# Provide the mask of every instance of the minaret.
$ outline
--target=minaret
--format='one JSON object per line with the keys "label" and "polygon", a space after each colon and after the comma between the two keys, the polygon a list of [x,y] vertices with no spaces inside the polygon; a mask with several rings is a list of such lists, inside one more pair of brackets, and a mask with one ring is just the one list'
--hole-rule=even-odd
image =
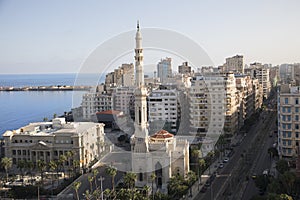
{"label": "minaret", "polygon": [[135,139],[134,148],[134,152],[140,153],[144,153],[148,152],[148,134],[147,111],[147,100],[146,102],[147,92],[146,88],[144,85],[144,80],[143,59],[142,38],[139,25],[139,21],[137,24],[137,30],[135,40],[136,40],[135,57],[135,83],[136,89],[134,94],[135,96],[135,131],[134,135]]}

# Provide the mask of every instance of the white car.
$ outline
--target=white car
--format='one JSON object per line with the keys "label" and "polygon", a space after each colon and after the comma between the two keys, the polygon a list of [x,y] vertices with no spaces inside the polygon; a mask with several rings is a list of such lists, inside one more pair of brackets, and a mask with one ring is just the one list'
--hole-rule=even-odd
{"label": "white car", "polygon": [[223,162],[226,163],[229,161],[229,158],[224,158]]}

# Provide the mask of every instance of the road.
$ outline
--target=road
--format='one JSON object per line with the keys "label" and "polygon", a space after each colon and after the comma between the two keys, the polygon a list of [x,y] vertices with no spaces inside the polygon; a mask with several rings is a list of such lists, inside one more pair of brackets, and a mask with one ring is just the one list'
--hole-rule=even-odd
{"label": "road", "polygon": [[[269,113],[266,111],[261,114],[261,117],[255,125],[253,125],[241,142],[240,145],[234,148],[235,154],[230,158],[228,163],[224,164],[224,168],[219,170],[217,176],[211,185],[205,193],[200,193],[193,199],[202,199],[206,200],[213,199],[233,199],[236,190],[240,188],[246,179],[245,177],[251,166],[251,163],[247,163],[245,159],[255,160],[259,155],[260,157],[259,161],[255,168],[255,172],[258,171],[260,172],[267,167],[264,163],[269,160],[267,156],[267,150],[272,143],[270,138],[266,143],[263,147],[264,147],[261,152],[253,153],[253,146],[257,145],[259,140],[264,138],[260,136],[267,135],[268,138],[269,132],[265,134],[265,130],[273,130],[275,124],[276,116],[277,116],[275,112]],[[249,187],[251,191],[257,189],[250,186]],[[244,196],[246,197],[250,196],[247,192]],[[259,163],[262,159],[263,163]]]}

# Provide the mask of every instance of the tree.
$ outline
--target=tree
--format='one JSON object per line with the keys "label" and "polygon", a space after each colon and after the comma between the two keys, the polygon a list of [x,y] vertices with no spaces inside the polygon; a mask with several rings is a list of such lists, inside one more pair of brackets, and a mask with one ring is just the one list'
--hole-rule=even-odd
{"label": "tree", "polygon": [[[56,171],[57,171],[58,166],[56,161],[52,160],[51,160],[48,165],[49,165],[49,167],[52,172],[53,173]],[[52,181],[51,179],[52,185],[52,189],[53,187],[53,174],[51,176]]]}
{"label": "tree", "polygon": [[115,185],[114,180],[117,173],[117,169],[111,166],[109,166],[105,169],[106,175],[107,173],[110,177],[111,176],[112,187],[112,191],[116,190],[115,189]]}
{"label": "tree", "polygon": [[178,175],[171,177],[169,181],[168,188],[168,192],[171,196],[172,193],[172,197],[175,198],[179,198],[181,197],[187,192],[188,186],[187,186],[183,176],[179,175]]}
{"label": "tree", "polygon": [[130,190],[132,194],[132,199],[134,199],[134,190],[135,182],[137,179],[137,175],[135,173],[131,172],[127,172],[124,177],[124,182]]}
{"label": "tree", "polygon": [[90,175],[89,174],[88,179],[90,186],[90,192],[92,193],[93,192],[92,183],[94,179],[94,177]]}
{"label": "tree", "polygon": [[99,172],[98,169],[93,169],[92,172],[94,179],[96,189],[98,187],[97,184],[97,176]]}
{"label": "tree", "polygon": [[153,187],[154,183],[155,179],[156,181],[156,174],[153,172],[150,177],[152,184],[152,199],[154,200],[154,185]]}
{"label": "tree", "polygon": [[206,163],[204,159],[200,159],[199,162],[199,170],[200,168],[199,175],[199,180],[201,184],[201,177],[203,172],[206,165]]}
{"label": "tree", "polygon": [[46,165],[45,161],[41,160],[38,160],[37,165],[39,172],[40,170],[41,178],[41,182],[43,186],[44,172],[45,171],[47,166]]}
{"label": "tree", "polygon": [[47,117],[44,117],[43,120],[45,122],[49,121]]}
{"label": "tree", "polygon": [[76,194],[77,200],[79,200],[79,196],[78,191],[81,185],[81,182],[77,181],[73,183],[72,188],[75,190]]}
{"label": "tree", "polygon": [[57,118],[57,114],[55,112],[53,115],[53,118]]}
{"label": "tree", "polygon": [[189,187],[193,185],[193,183],[197,180],[195,172],[191,171],[189,171],[187,175],[187,177],[186,182]]}
{"label": "tree", "polygon": [[8,172],[9,170],[12,166],[12,159],[7,157],[4,157],[3,159],[2,157],[1,164],[4,168],[6,173],[6,182],[8,182]]}
{"label": "tree", "polygon": [[78,172],[79,174],[78,170],[80,166],[80,161],[78,160],[73,160],[73,166],[72,164],[73,168],[73,169],[76,175]]}
{"label": "tree", "polygon": [[24,160],[19,160],[17,164],[17,167],[20,171],[22,178],[24,177],[24,171],[23,170],[25,169],[26,165],[26,161]]}
{"label": "tree", "polygon": [[[66,152],[66,158],[70,167],[71,166],[73,165],[73,162],[70,162],[73,160],[74,152],[75,151],[70,151]],[[68,170],[69,174],[68,173],[69,177],[70,179],[71,174],[71,170]]]}
{"label": "tree", "polygon": [[65,163],[67,159],[68,158],[64,155],[60,155],[59,158],[59,163],[63,170],[64,176],[65,179]]}
{"label": "tree", "polygon": [[92,195],[89,190],[86,190],[84,194],[82,195],[84,195],[86,200],[91,200],[92,199]]}
{"label": "tree", "polygon": [[293,186],[296,180],[296,175],[294,173],[287,171],[279,177],[279,181],[280,179],[282,183],[284,188],[285,188],[287,194],[291,195]]}
{"label": "tree", "polygon": [[289,171],[289,166],[287,161],[282,159],[280,160],[276,163],[276,168],[280,174],[284,174],[284,172]]}

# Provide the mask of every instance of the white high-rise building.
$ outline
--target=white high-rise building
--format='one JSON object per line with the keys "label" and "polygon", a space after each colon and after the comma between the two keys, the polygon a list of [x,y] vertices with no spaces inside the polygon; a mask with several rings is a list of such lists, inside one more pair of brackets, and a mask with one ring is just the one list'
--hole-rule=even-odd
{"label": "white high-rise building", "polygon": [[160,80],[160,82],[164,84],[168,82],[168,79],[172,77],[172,73],[171,60],[173,59],[166,57],[168,58],[162,59],[161,59],[159,63],[157,65],[157,69],[158,77]]}
{"label": "white high-rise building", "polygon": [[179,125],[180,117],[180,109],[178,99],[179,101],[179,95],[178,91],[174,90],[165,90],[167,89],[162,90],[158,89],[160,90],[153,90],[150,94],[148,98],[149,102],[148,104],[149,108],[149,120],[151,127],[152,128],[157,131],[161,130],[164,126],[169,132],[176,133]]}

